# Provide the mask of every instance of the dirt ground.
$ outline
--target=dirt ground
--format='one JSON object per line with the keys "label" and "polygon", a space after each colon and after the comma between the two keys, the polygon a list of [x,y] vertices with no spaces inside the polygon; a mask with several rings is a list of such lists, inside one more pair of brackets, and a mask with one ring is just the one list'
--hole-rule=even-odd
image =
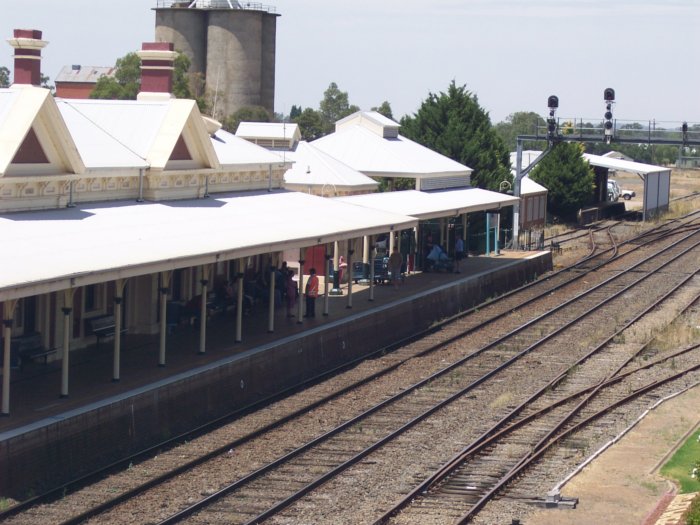
{"label": "dirt ground", "polygon": [[667,494],[674,489],[673,485],[659,475],[658,470],[671,455],[700,424],[700,387],[696,387],[664,403],[651,412],[617,443],[612,446],[575,476],[562,489],[563,496],[580,498],[576,510],[543,509],[522,520],[525,525],[639,525],[668,524],[677,522],[658,519],[670,499]]}
{"label": "dirt ground", "polygon": [[[607,524],[654,525],[677,525],[680,510],[673,511],[674,503],[669,504],[675,491],[673,484],[659,475],[658,470],[672,454],[700,424],[700,386],[696,388],[666,402],[651,412],[636,426],[617,443],[608,449],[573,478],[562,489],[562,496],[579,498],[579,505],[574,510],[537,510],[522,522],[528,525],[603,525]],[[671,198],[686,195],[700,190],[700,170],[673,170],[671,180]],[[615,178],[622,188],[635,190],[636,197],[625,203],[627,209],[638,209],[642,207],[643,181],[638,175],[627,173],[616,173]],[[688,501],[677,497],[675,505],[683,509]],[[667,514],[661,515],[666,508]]]}

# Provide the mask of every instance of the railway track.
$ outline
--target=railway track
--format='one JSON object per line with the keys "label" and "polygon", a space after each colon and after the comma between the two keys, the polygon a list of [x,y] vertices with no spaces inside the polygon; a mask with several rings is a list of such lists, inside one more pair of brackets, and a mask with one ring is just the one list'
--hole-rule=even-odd
{"label": "railway track", "polygon": [[[453,320],[448,326],[451,327],[440,330],[440,334],[434,334],[426,338],[428,341],[420,341],[412,345],[413,349],[404,351],[402,356],[402,351],[395,352],[390,356],[386,356],[390,360],[394,359],[394,364],[390,365],[396,370],[409,358],[407,354],[420,355],[423,351],[426,355],[438,348],[448,345],[461,336],[462,338],[466,334],[476,332],[478,326],[485,325],[494,325],[494,319],[501,318],[504,311],[511,311],[522,307],[515,307],[506,303],[513,301],[519,305],[528,304],[532,304],[539,299],[559,293],[563,295],[573,295],[578,292],[572,287],[578,286],[575,283],[580,280],[578,276],[583,275],[590,275],[592,268],[602,265],[608,259],[614,259],[618,260],[626,257],[629,261],[637,257],[643,262],[630,263],[635,264],[634,269],[627,272],[629,274],[636,274],[641,275],[651,272],[644,265],[649,263],[646,259],[648,255],[640,253],[650,246],[661,243],[662,244],[666,243],[670,244],[680,235],[687,235],[691,236],[695,227],[691,219],[690,226],[680,226],[681,233],[674,233],[660,227],[653,235],[647,235],[645,239],[639,239],[632,243],[628,243],[629,251],[620,255],[616,256],[610,253],[611,248],[599,250],[598,263],[594,262],[595,256],[588,257],[584,264],[569,272],[560,272],[562,277],[555,275],[544,284],[533,285],[522,290],[517,293],[505,297],[500,301],[493,301],[492,304],[469,316],[464,317],[460,327],[460,319]],[[252,434],[243,436],[237,440],[225,442],[224,447],[230,446],[231,454],[220,446],[218,450],[208,452],[212,457],[223,456],[223,458],[218,457],[217,461],[230,464],[230,459],[232,456],[237,458],[244,452],[240,452],[236,449],[256,438]],[[409,400],[410,402],[404,405],[395,405],[403,408],[392,408],[380,418],[383,424],[390,420],[394,420],[400,414],[405,414],[413,404],[415,406],[419,405],[418,400],[418,394],[413,394]],[[418,386],[416,390],[424,389],[421,395],[426,395],[428,399],[422,402],[427,406],[432,403],[430,396],[433,392],[445,397],[445,392],[452,388],[444,385],[442,386],[433,386],[429,388]],[[79,522],[97,513],[97,511],[89,510],[78,515],[73,514],[72,517],[65,519],[51,520],[52,523],[60,522],[62,521],[66,523]],[[363,438],[362,434],[366,434],[388,432],[379,425],[376,431],[369,432],[369,423],[360,423],[362,429],[365,430],[358,432],[356,428],[352,439],[346,438],[340,439],[342,440],[354,442],[358,434]],[[331,461],[327,458],[337,455],[338,451],[345,448],[346,443],[342,446],[336,445],[330,446],[331,452],[328,452],[328,447],[326,444],[326,459],[321,461],[321,463]],[[260,424],[256,434],[263,435],[272,431],[274,424],[266,426]],[[467,372],[462,372],[446,371],[442,376],[452,377],[445,383],[455,383],[454,376],[457,374],[462,374]],[[302,408],[297,410],[298,416],[289,415],[290,420],[303,414],[311,414],[313,407]],[[330,398],[319,401],[319,406],[329,402],[329,399],[338,399],[341,394],[332,394]],[[93,508],[101,507],[98,511],[103,511],[113,506],[113,504],[106,505],[104,501]],[[141,486],[135,489],[130,489],[124,492],[143,492],[147,487]],[[514,345],[533,344],[526,337]],[[492,310],[490,320],[484,318],[483,312],[488,309]],[[94,494],[92,500],[104,499],[104,495]],[[614,277],[618,284],[614,285],[621,289],[625,288],[619,284],[620,277]],[[476,314],[482,314],[482,320],[477,322],[473,317],[480,317]],[[542,306],[541,309],[547,311],[553,308],[550,306]],[[356,387],[348,384],[347,389],[352,392]],[[192,450],[187,454],[197,455],[202,453]],[[260,493],[256,492],[255,500],[261,500]],[[306,467],[301,466],[301,471],[308,470],[308,457]],[[181,473],[186,471],[193,465],[188,465],[184,470],[181,466]],[[637,284],[626,284],[628,290]],[[535,331],[542,331],[544,325],[540,325]],[[678,253],[668,256],[672,258],[679,257]],[[380,375],[388,374],[390,372],[376,372]],[[172,479],[172,475],[168,474],[164,479]],[[487,362],[483,367],[493,366]],[[407,398],[409,394],[404,394],[400,397]],[[588,269],[584,268],[586,264],[591,265]],[[618,274],[619,270],[616,269],[612,272]],[[364,445],[364,441],[360,440],[357,442]],[[503,353],[504,349],[502,348],[497,351]],[[159,485],[151,481],[151,485]],[[169,467],[163,468],[167,472]],[[21,522],[19,515],[17,522]],[[562,275],[569,274],[566,278]],[[285,431],[280,431],[283,436]],[[42,506],[42,511],[47,509]],[[599,272],[601,275],[607,272]],[[187,464],[181,460],[181,464]],[[255,507],[251,503],[250,508]],[[538,309],[533,306],[534,311]],[[215,514],[221,511],[214,511]],[[501,337],[496,334],[496,338]],[[405,390],[405,386],[400,389]],[[154,476],[149,476],[153,480]],[[241,520],[246,519],[243,516]],[[557,281],[561,278],[561,282]],[[494,338],[493,334],[490,338]],[[300,451],[297,455],[301,455]],[[210,464],[207,468],[211,468]],[[599,255],[606,253],[606,255]],[[251,518],[254,520],[258,518]]]}

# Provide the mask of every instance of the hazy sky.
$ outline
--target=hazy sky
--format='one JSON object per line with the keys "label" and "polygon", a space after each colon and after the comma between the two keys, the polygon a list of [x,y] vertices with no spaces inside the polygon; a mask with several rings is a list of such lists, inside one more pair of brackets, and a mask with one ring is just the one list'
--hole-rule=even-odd
{"label": "hazy sky", "polygon": [[[365,110],[389,100],[396,118],[415,112],[428,94],[446,90],[452,80],[474,92],[495,123],[518,111],[535,111],[544,116],[548,95],[557,94],[560,100],[559,116],[600,120],[604,112],[602,93],[607,86],[616,89],[615,117],[622,120],[687,122],[700,123],[700,69],[696,63],[700,45],[700,0],[361,0],[352,2],[333,0],[269,0],[278,13],[277,38],[276,111],[288,113],[293,104],[316,108],[331,81],[349,93],[350,102]],[[54,79],[63,64],[113,65],[116,59],[154,39],[154,0],[0,0],[0,37],[9,38],[14,28],[41,29],[50,44],[44,51],[43,73]],[[6,43],[0,64],[12,69],[12,50]]]}

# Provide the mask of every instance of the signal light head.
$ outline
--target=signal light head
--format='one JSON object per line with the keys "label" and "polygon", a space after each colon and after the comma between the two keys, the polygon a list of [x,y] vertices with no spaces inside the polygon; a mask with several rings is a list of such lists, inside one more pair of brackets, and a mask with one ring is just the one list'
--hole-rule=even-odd
{"label": "signal light head", "polygon": [[615,99],[615,93],[614,89],[610,88],[606,88],[604,91],[604,100],[607,102],[613,102]]}
{"label": "signal light head", "polygon": [[558,96],[552,95],[548,97],[548,106],[547,106],[550,110],[554,110],[558,108],[559,104]]}

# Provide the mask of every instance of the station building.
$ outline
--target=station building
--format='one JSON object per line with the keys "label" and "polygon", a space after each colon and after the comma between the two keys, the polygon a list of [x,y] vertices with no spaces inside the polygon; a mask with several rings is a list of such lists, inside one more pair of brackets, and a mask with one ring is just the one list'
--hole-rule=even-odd
{"label": "station building", "polygon": [[[15,50],[14,85],[0,91],[0,259],[0,316],[2,323],[2,401],[0,409],[9,430],[0,434],[0,456],[8,467],[0,480],[0,491],[28,483],[39,475],[59,481],[74,473],[68,459],[82,451],[86,465],[94,467],[125,452],[154,443],[162,433],[175,433],[221,415],[233,406],[244,406],[349,362],[492,294],[510,288],[551,268],[551,259],[542,256],[502,263],[500,271],[480,274],[477,279],[431,284],[415,296],[394,299],[375,310],[304,330],[301,300],[296,305],[294,332],[203,367],[186,360],[176,375],[149,382],[140,357],[131,355],[146,382],[115,397],[91,399],[75,410],[44,418],[47,400],[19,415],[31,425],[13,426],[13,391],[45,391],[41,373],[29,379],[18,369],[24,360],[43,359],[60,378],[51,397],[70,398],[74,370],[70,358],[78,351],[100,345],[109,349],[110,377],[81,374],[80,381],[94,387],[123,381],[122,337],[147,337],[158,350],[151,367],[166,368],[173,345],[185,345],[203,360],[207,357],[209,320],[218,287],[224,282],[237,284],[232,312],[222,327],[226,349],[252,335],[275,333],[274,268],[296,259],[300,297],[311,265],[325,269],[343,253],[351,269],[355,252],[365,261],[382,237],[418,254],[417,244],[401,239],[420,238],[420,228],[435,220],[449,236],[447,223],[462,224],[468,213],[511,206],[514,197],[468,187],[470,169],[400,137],[396,123],[370,112],[350,115],[327,140],[268,149],[220,129],[217,122],[200,114],[195,101],[174,99],[171,94],[173,47],[167,43],[145,43],[139,53],[143,62],[142,91],[136,101],[84,100],[52,97],[48,89],[39,88],[41,51],[46,45],[39,30],[16,30],[10,43]],[[245,281],[259,275],[270,278],[267,317],[243,320]],[[416,191],[376,193],[374,177],[415,177]],[[178,342],[171,334],[184,306],[192,307],[188,320],[198,337]],[[345,312],[352,312],[352,280],[348,282]],[[328,313],[329,279],[324,279],[324,314]],[[320,173],[327,170],[308,192],[310,177]]]}

